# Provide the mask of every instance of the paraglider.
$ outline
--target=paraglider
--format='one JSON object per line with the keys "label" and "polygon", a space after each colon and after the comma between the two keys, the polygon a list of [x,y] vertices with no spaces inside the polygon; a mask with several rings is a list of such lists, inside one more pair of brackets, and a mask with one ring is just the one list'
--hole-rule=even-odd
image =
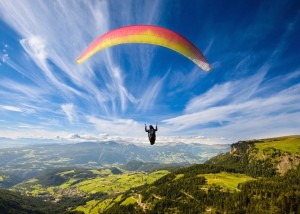
{"label": "paraglider", "polygon": [[198,66],[202,69],[210,72],[211,68],[201,51],[192,43],[181,35],[173,31],[160,27],[148,25],[133,25],[119,28],[111,31],[99,37],[87,47],[87,48],[77,60],[77,63],[82,63],[97,52],[102,50],[106,48],[122,44],[133,43],[140,43],[156,45],[165,47],[177,52],[188,58],[192,61]]}
{"label": "paraglider", "polygon": [[[99,37],[88,46],[77,60],[76,59],[77,63],[82,63],[97,52],[110,47],[123,44],[134,43],[149,44],[161,46],[172,50],[186,57],[195,63],[197,66],[205,71],[210,71],[211,67],[202,53],[194,44],[187,39],[181,35],[175,32],[168,29],[156,26],[148,25],[133,25],[119,28],[111,31],[104,34]],[[148,132],[148,136],[151,146],[155,143],[156,138],[157,124],[155,129],[151,124],[148,129],[145,123],[145,131]]]}
{"label": "paraglider", "polygon": [[157,128],[157,124],[155,130],[154,127],[151,125],[150,125],[148,130],[146,123],[145,125],[145,132],[148,132],[148,137],[151,145],[154,145],[156,138],[156,131],[158,130]]}

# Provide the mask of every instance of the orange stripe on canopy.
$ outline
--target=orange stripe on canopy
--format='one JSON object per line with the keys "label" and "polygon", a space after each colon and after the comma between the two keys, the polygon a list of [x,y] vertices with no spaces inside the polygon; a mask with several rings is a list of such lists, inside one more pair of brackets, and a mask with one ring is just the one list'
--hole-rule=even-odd
{"label": "orange stripe on canopy", "polygon": [[134,26],[129,26],[116,29],[109,32],[101,36],[88,46],[87,48],[77,60],[77,63],[81,63],[93,55],[97,52],[109,47],[122,44],[131,43],[140,43],[151,44],[165,47],[177,52],[188,58],[192,61],[202,69],[210,72],[211,68],[204,56],[201,52],[195,45],[185,38],[179,34],[173,31],[161,27],[146,25],[136,25]]}

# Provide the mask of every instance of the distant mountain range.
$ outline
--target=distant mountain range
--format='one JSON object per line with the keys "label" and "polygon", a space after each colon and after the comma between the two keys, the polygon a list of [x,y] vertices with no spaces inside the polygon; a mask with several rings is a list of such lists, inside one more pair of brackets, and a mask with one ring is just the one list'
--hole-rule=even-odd
{"label": "distant mountain range", "polygon": [[80,167],[99,168],[114,165],[123,165],[130,161],[135,160],[145,162],[154,162],[158,164],[187,164],[202,163],[215,155],[229,151],[231,145],[213,145],[195,144],[173,143],[169,145],[165,144],[152,146],[143,144],[139,145],[135,144],[124,144],[111,141],[109,142],[91,142],[68,144],[38,144],[14,148],[10,148],[0,149],[0,173],[13,176],[17,176],[23,179],[28,179],[36,176],[45,169],[60,167]]}

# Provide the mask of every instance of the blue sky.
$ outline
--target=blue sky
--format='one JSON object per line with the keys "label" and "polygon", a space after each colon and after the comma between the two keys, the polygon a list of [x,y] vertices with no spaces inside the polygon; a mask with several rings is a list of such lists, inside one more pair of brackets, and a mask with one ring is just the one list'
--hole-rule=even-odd
{"label": "blue sky", "polygon": [[[85,1],[81,0],[39,1],[23,0],[19,1],[1,0],[0,8],[0,137],[11,138],[62,138],[100,139],[104,138],[127,139],[135,138],[146,142],[144,124],[158,123],[160,139],[187,139],[191,142],[204,142],[215,143],[230,142],[241,139],[250,139],[295,134],[299,134],[300,126],[300,2],[296,0],[253,1],[149,0],[135,0]],[[119,27],[139,24],[145,24],[161,26],[179,33],[190,40],[202,51],[213,68],[209,73],[198,68],[194,63],[177,53],[165,48],[151,45],[133,44],[122,45],[110,48],[98,53],[82,64],[76,64],[76,59],[91,42],[102,34]]]}

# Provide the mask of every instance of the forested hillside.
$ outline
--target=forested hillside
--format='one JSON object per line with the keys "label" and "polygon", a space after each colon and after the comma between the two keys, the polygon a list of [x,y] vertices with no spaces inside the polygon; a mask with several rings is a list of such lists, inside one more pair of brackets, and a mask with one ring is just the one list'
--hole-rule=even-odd
{"label": "forested hillside", "polygon": [[[127,192],[123,195],[121,200],[104,213],[139,213],[143,212],[148,213],[263,213],[300,213],[300,170],[299,163],[300,141],[298,136],[290,137],[271,139],[247,141],[243,141],[233,144],[229,153],[223,154],[211,159],[205,164],[200,164],[178,170],[169,174],[158,180],[151,185],[146,185]],[[287,157],[289,157],[289,162],[285,165],[289,168],[283,174],[278,167]]]}
{"label": "forested hillside", "polygon": [[277,174],[283,175],[289,170],[299,165],[300,161],[300,136],[290,136],[288,137],[272,138],[268,139],[245,141],[240,141],[231,145],[231,150],[230,152],[218,155],[210,159],[207,163],[234,169],[237,172],[244,173],[251,176],[256,177],[271,177]]}
{"label": "forested hillside", "polygon": [[64,206],[59,204],[55,204],[50,202],[46,202],[43,200],[39,198],[35,197],[23,196],[18,193],[6,190],[0,190],[0,213],[18,214],[22,213],[39,214],[45,214],[50,213],[54,214],[59,213],[78,213],[80,212],[70,211],[66,211],[67,207]]}
{"label": "forested hillside", "polygon": [[[217,185],[206,185],[206,178],[197,173],[205,171],[217,172],[219,169],[214,169],[209,166],[202,165],[192,173],[186,173],[181,178],[180,174],[170,174],[159,180],[150,186],[145,186],[126,193],[121,201],[110,208],[104,213],[140,213],[143,211],[147,213],[201,213],[205,212],[212,213],[261,213],[262,211],[265,213],[299,213],[300,209],[300,168],[290,171],[285,175],[281,177],[277,176],[272,178],[264,178],[243,183],[238,185],[239,191],[232,191],[222,188]],[[123,203],[129,198],[133,198],[132,202],[124,207]]]}

